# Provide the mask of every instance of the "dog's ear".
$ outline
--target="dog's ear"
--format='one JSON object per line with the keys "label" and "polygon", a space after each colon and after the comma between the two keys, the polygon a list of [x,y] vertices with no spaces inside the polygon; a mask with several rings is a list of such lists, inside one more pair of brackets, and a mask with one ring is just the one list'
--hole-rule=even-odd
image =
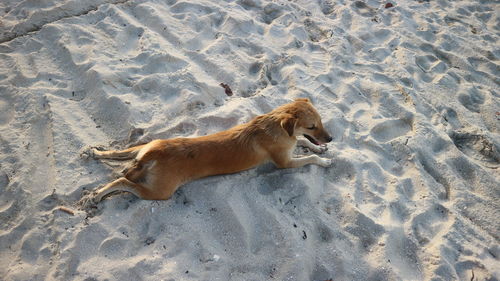
{"label": "dog's ear", "polygon": [[306,102],[310,103],[310,100],[307,98],[296,98],[295,101],[299,101]]}
{"label": "dog's ear", "polygon": [[294,116],[290,115],[285,115],[287,116],[283,117],[280,124],[283,129],[287,132],[289,136],[293,136],[296,123],[297,119]]}

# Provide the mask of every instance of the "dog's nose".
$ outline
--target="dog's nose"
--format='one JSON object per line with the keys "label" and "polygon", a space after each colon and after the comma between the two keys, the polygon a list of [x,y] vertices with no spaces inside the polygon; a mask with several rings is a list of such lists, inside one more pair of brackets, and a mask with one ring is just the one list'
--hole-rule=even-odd
{"label": "dog's nose", "polygon": [[334,139],[330,136],[327,136],[326,141],[326,142],[330,142]]}

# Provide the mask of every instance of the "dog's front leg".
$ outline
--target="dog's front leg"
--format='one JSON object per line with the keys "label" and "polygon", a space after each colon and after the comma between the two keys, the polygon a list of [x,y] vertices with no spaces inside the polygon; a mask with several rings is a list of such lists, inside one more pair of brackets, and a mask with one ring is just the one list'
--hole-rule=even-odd
{"label": "dog's front leg", "polygon": [[297,146],[300,146],[308,148],[312,150],[313,152],[318,153],[324,153],[327,149],[326,144],[325,146],[321,146],[313,144],[313,143],[306,139],[298,139],[297,142]]}
{"label": "dog's front leg", "polygon": [[282,168],[295,168],[304,166],[310,164],[314,164],[325,167],[329,167],[332,163],[332,160],[327,158],[322,158],[316,155],[310,155],[303,157],[297,158],[285,157],[281,156],[273,157],[273,160],[277,167]]}
{"label": "dog's front leg", "polygon": [[288,165],[291,165],[288,167],[301,167],[305,165],[311,164],[315,164],[320,166],[327,167],[331,166],[332,162],[332,160],[327,158],[323,158],[316,155],[311,155],[307,156],[298,158],[291,158],[289,161]]}

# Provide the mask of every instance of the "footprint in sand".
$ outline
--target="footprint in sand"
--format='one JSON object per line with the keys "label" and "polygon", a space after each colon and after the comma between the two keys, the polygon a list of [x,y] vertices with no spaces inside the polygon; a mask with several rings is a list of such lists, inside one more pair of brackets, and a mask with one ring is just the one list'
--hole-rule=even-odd
{"label": "footprint in sand", "polygon": [[8,124],[12,119],[14,115],[14,111],[12,107],[10,102],[3,98],[0,98],[0,126]]}
{"label": "footprint in sand", "polygon": [[[8,201],[0,205],[0,219],[2,222],[2,228],[4,229],[8,229],[13,225],[15,225],[21,212],[22,207],[16,202],[12,200],[13,201]],[[0,242],[2,238],[0,234]]]}
{"label": "footprint in sand", "polygon": [[321,29],[315,22],[308,18],[304,21],[304,25],[307,32],[311,41],[315,42],[319,42],[328,38],[332,36],[332,35],[331,31]]}
{"label": "footprint in sand", "polygon": [[371,134],[377,141],[382,142],[386,142],[398,137],[405,135],[408,131],[412,130],[412,124],[411,120],[399,119],[395,120],[389,120],[381,123],[372,128]]}
{"label": "footprint in sand", "polygon": [[487,136],[479,134],[472,133],[464,131],[456,131],[451,134],[450,137],[457,148],[461,151],[466,155],[474,159],[478,160],[487,167],[492,168],[496,168],[500,166],[500,156],[499,147],[492,142]]}
{"label": "footprint in sand", "polygon": [[432,55],[427,55],[423,56],[418,56],[414,59],[416,64],[423,72],[428,73],[444,73],[448,68],[445,63],[434,56]]}
{"label": "footprint in sand", "polygon": [[116,237],[112,237],[103,241],[100,245],[98,250],[101,254],[101,255],[105,256],[109,258],[117,258],[122,257],[127,254],[128,254],[129,247],[126,245],[130,244],[127,239]]}
{"label": "footprint in sand", "polygon": [[280,17],[283,13],[283,8],[280,6],[274,3],[269,3],[263,8],[263,12],[262,16],[263,20],[266,24],[271,24],[276,18]]}
{"label": "footprint in sand", "polygon": [[356,1],[353,5],[355,11],[359,14],[364,17],[371,17],[375,16],[376,12],[375,9],[374,9],[370,7],[364,2],[360,1]]}
{"label": "footprint in sand", "polygon": [[0,192],[4,190],[5,186],[6,188],[10,182],[10,180],[6,172],[1,171],[3,172],[0,172]]}
{"label": "footprint in sand", "polygon": [[37,230],[32,230],[22,237],[22,243],[20,255],[20,259],[25,263],[31,264],[35,264],[40,254],[40,250],[44,245],[44,237],[42,232]]}
{"label": "footprint in sand", "polygon": [[481,108],[480,108],[483,103],[484,105],[485,99],[484,95],[481,92],[476,89],[472,88],[466,93],[460,94],[458,97],[459,102],[466,108],[470,111],[473,112],[479,113]]}
{"label": "footprint in sand", "polygon": [[407,236],[402,228],[396,228],[389,233],[385,243],[386,257],[390,258],[390,263],[401,275],[406,277],[407,280],[422,280],[422,273],[419,267],[421,263],[417,254],[419,250],[417,245]]}
{"label": "footprint in sand", "polygon": [[118,46],[119,52],[125,54],[138,48],[139,42],[142,35],[146,31],[140,27],[131,26],[130,24],[120,29],[118,33],[116,40],[120,42]]}
{"label": "footprint in sand", "polygon": [[186,14],[191,13],[195,14],[199,16],[207,15],[213,13],[214,11],[212,8],[201,4],[190,3],[181,1],[182,2],[178,2],[172,6],[171,5],[170,11],[175,14]]}
{"label": "footprint in sand", "polygon": [[378,241],[385,231],[383,227],[368,217],[363,214],[359,212],[355,211],[349,221],[345,227],[345,230],[354,236],[358,238],[363,248],[368,250],[372,246]]}
{"label": "footprint in sand", "polygon": [[324,15],[328,15],[334,12],[335,10],[335,5],[334,1],[330,0],[320,0],[318,4],[319,4],[320,7],[322,12]]}
{"label": "footprint in sand", "polygon": [[356,170],[354,166],[348,159],[342,158],[337,158],[332,164],[332,166],[328,169],[327,170],[327,179],[333,182],[334,183],[340,183],[342,184],[344,180],[347,181],[351,181],[355,179],[356,175]]}
{"label": "footprint in sand", "polygon": [[449,218],[449,211],[443,206],[439,204],[436,204],[424,212],[415,216],[412,220],[412,228],[414,236],[418,242],[421,246],[425,245],[447,233],[447,232],[453,223],[453,220]]}
{"label": "footprint in sand", "polygon": [[448,122],[454,129],[457,128],[461,128],[462,126],[462,124],[459,118],[457,113],[453,108],[449,107],[444,107],[441,114],[447,123]]}
{"label": "footprint in sand", "polygon": [[252,63],[249,68],[249,74],[251,75],[255,75],[259,73],[263,67],[265,65],[261,62],[257,61],[257,62]]}
{"label": "footprint in sand", "polygon": [[319,238],[319,241],[322,242],[327,243],[331,241],[334,237],[334,234],[332,228],[328,226],[324,223],[317,223],[316,228],[316,234]]}
{"label": "footprint in sand", "polygon": [[421,151],[417,153],[417,158],[421,165],[421,166],[426,173],[431,176],[434,181],[439,184],[442,188],[434,188],[433,191],[437,194],[439,199],[444,200],[450,200],[451,187],[450,183],[446,175],[446,169],[443,165],[436,161],[434,155]]}

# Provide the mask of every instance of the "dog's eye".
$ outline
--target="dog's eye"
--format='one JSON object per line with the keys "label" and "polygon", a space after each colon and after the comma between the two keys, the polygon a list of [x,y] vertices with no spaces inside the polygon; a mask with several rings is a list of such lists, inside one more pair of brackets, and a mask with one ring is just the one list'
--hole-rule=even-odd
{"label": "dog's eye", "polygon": [[317,127],[314,125],[311,126],[306,129],[313,130]]}

